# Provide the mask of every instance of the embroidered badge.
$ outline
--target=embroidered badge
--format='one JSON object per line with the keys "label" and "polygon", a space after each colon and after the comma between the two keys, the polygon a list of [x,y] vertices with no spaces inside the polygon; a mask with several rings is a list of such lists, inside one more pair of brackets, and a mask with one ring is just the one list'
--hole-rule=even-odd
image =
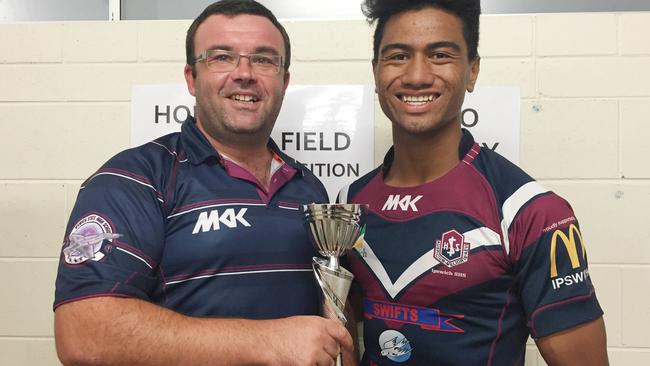
{"label": "embroidered badge", "polygon": [[105,239],[112,243],[112,240],[121,236],[120,234],[113,233],[113,230],[109,222],[101,216],[96,214],[89,214],[76,223],[64,244],[63,251],[65,262],[69,264],[79,264],[90,260],[97,261],[102,259],[105,255],[101,250]]}
{"label": "embroidered badge", "polygon": [[464,240],[464,236],[455,230],[450,230],[443,234],[440,240],[436,240],[434,254],[434,258],[448,267],[452,267],[464,263],[468,261],[470,247],[470,243],[466,243]]}

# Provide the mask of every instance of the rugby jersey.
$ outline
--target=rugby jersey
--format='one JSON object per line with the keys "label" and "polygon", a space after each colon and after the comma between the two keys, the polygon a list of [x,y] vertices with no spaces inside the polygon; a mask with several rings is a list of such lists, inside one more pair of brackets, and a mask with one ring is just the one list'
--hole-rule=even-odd
{"label": "rugby jersey", "polygon": [[515,165],[491,150],[480,147],[464,129],[459,149],[460,162],[443,177],[419,186],[404,188],[387,186],[383,179],[392,162],[393,150],[389,151],[382,166],[369,173],[341,191],[338,201],[369,205],[363,246],[347,255],[348,266],[362,290],[365,352],[362,365],[523,365],[526,341],[529,335],[541,337],[596,319],[602,315],[588,272],[586,253],[578,222],[570,205],[562,198],[545,188]]}
{"label": "rugby jersey", "polygon": [[316,255],[304,226],[301,205],[314,202],[328,202],[326,190],[318,179],[301,164],[281,152],[271,139],[269,146],[277,158],[268,191],[248,172],[229,159],[220,156],[204,137],[191,117],[183,124],[180,132],[167,135],[147,144],[120,152],[83,183],[67,227],[56,283],[55,307],[67,302],[98,296],[132,297],[146,300],[188,315],[205,316],[241,317],[260,319],[319,313],[319,291],[311,269],[312,256]]}

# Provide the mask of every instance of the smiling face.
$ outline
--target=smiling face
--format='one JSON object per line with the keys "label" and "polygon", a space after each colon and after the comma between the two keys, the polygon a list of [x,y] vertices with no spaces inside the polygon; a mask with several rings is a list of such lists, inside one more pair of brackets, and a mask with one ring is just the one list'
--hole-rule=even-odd
{"label": "smiling face", "polygon": [[458,17],[437,8],[428,7],[421,10],[407,11],[393,16],[387,21],[379,49],[378,61],[373,66],[376,89],[382,110],[393,123],[393,131],[410,134],[431,133],[437,134],[443,129],[460,128],[460,112],[466,91],[473,91],[479,70],[479,59],[468,60],[467,46],[463,36],[462,22]]}
{"label": "smiling face", "polygon": [[[258,143],[266,143],[280,110],[285,91],[289,81],[289,73],[282,68],[277,74],[259,75],[251,67],[249,58],[242,57],[234,70],[227,72],[217,72],[209,70],[205,62],[196,62],[196,78],[193,77],[191,67],[187,64],[184,71],[189,93],[196,97],[197,109],[197,120],[199,127],[212,138],[223,143],[251,141]],[[285,56],[285,52],[282,34],[266,17],[244,14],[231,17],[219,14],[210,16],[198,27],[194,40],[196,53],[209,49],[222,49],[241,54],[264,54]]]}

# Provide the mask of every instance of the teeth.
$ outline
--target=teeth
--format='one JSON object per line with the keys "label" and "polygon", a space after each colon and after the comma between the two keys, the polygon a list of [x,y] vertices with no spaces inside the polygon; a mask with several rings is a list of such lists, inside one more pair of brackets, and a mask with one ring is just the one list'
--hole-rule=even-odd
{"label": "teeth", "polygon": [[413,96],[401,95],[401,100],[406,103],[420,105],[433,100],[434,96],[433,95],[423,96]]}
{"label": "teeth", "polygon": [[230,100],[231,99],[239,101],[248,102],[255,102],[258,100],[254,97],[249,95],[234,95],[230,96]]}

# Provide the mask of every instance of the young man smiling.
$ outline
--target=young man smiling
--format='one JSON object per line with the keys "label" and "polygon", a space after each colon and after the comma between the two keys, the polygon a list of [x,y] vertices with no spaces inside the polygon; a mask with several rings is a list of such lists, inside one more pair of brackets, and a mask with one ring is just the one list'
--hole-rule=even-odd
{"label": "young man smiling", "polygon": [[83,184],[68,224],[56,283],[55,308],[55,336],[58,355],[65,365],[332,365],[341,350],[351,350],[352,339],[340,322],[318,316],[320,305],[318,288],[312,272],[311,259],[316,253],[309,240],[298,208],[305,203],[328,201],[323,185],[303,166],[281,152],[269,138],[289,81],[290,46],[287,34],[270,11],[253,0],[225,0],[208,6],[189,28],[186,41],[187,65],[183,68],[189,92],[196,97],[196,119],[190,117],[179,132],[116,155]]}
{"label": "young man smiling", "polygon": [[383,165],[342,190],[338,201],[369,204],[364,244],[348,256],[349,267],[362,291],[362,301],[354,306],[363,315],[365,352],[362,365],[524,365],[526,339],[532,335],[548,365],[607,365],[605,333],[601,310],[588,275],[585,249],[577,221],[568,203],[499,155],[476,144],[468,131],[461,129],[461,108],[466,92],[473,91],[480,69],[480,59],[477,53],[480,9],[480,0],[365,0],[363,7],[369,21],[377,21],[374,39],[373,69],[377,94],[382,109],[391,121],[394,145],[386,155]]}

